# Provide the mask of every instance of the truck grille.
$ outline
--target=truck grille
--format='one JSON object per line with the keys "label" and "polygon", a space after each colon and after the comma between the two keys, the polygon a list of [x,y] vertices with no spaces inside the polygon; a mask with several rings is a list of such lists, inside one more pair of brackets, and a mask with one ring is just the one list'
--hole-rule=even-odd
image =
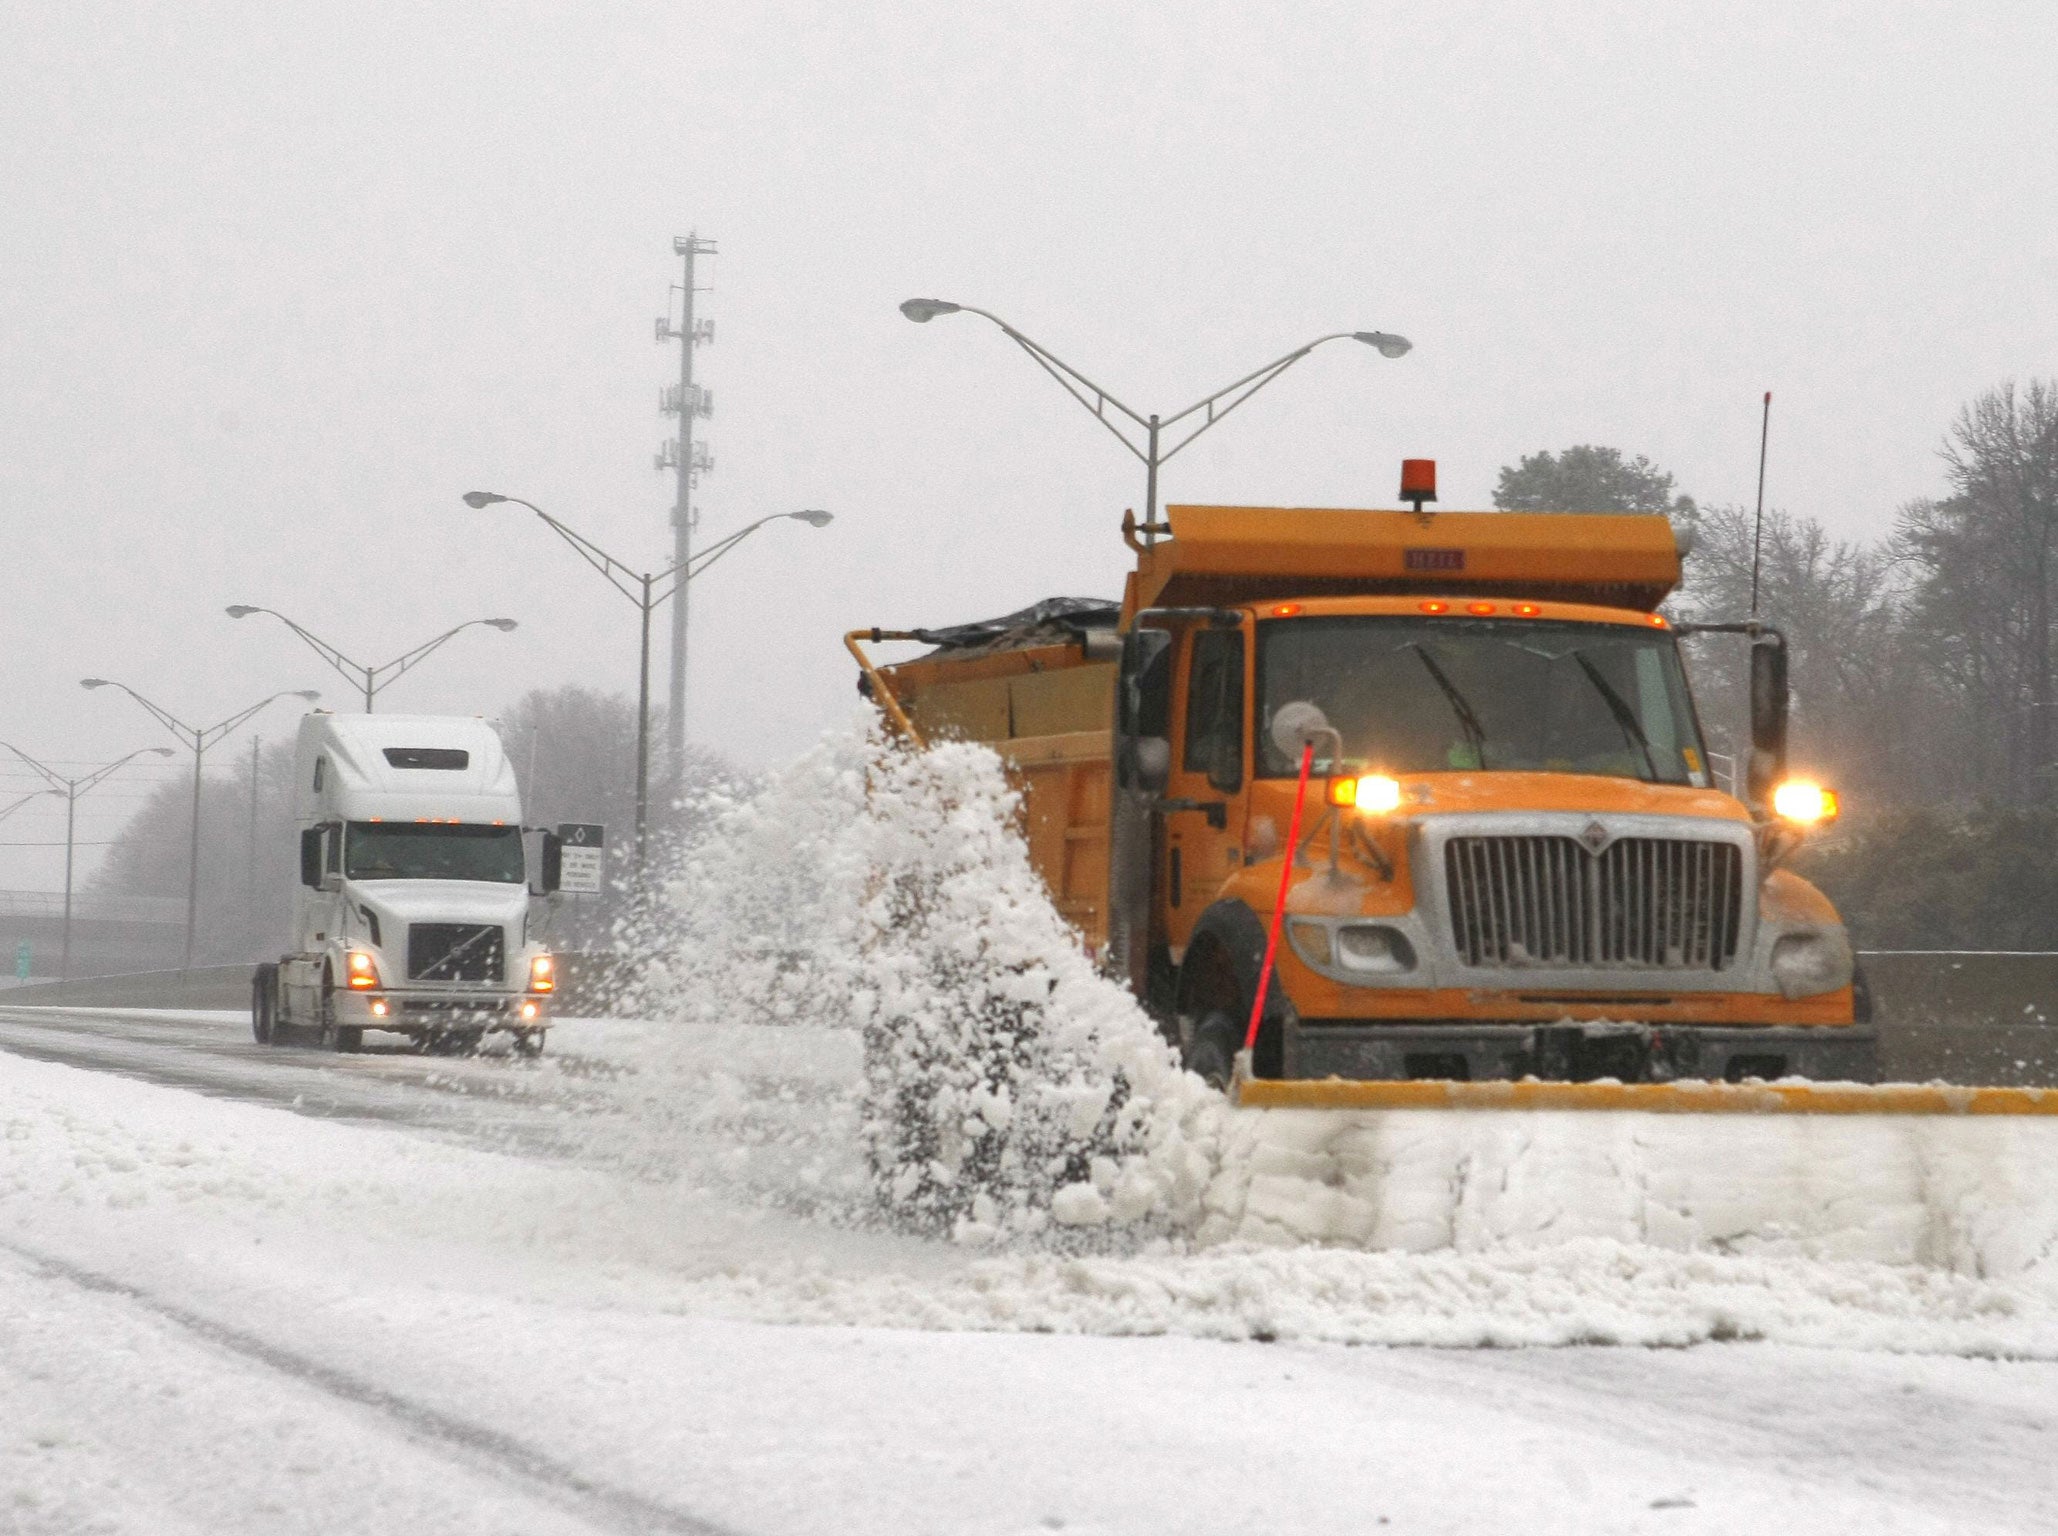
{"label": "truck grille", "polygon": [[505,971],[504,938],[501,926],[466,924],[417,924],[410,927],[408,937],[408,967],[410,979],[436,981],[502,981]]}
{"label": "truck grille", "polygon": [[1723,969],[1736,959],[1742,908],[1742,854],[1734,843],[1686,839],[1620,838],[1595,855],[1572,836],[1475,836],[1452,838],[1445,846],[1447,889],[1457,951],[1464,965],[1486,968],[1544,966],[1599,968]]}

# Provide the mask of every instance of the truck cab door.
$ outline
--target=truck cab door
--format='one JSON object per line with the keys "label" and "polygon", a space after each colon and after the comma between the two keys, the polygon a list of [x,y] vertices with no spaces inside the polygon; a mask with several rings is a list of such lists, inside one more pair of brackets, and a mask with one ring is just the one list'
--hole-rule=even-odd
{"label": "truck cab door", "polygon": [[1158,885],[1163,929],[1175,956],[1183,951],[1196,921],[1236,869],[1241,853],[1246,806],[1247,750],[1245,731],[1248,639],[1243,629],[1197,628],[1183,636],[1176,697],[1178,725],[1171,774],[1165,793],[1163,856]]}

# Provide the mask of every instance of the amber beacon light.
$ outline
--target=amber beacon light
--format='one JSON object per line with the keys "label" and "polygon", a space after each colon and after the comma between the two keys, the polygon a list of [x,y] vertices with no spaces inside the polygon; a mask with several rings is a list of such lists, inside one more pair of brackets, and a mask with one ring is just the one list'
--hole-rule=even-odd
{"label": "amber beacon light", "polygon": [[1402,500],[1410,502],[1417,513],[1422,512],[1424,502],[1436,502],[1436,462],[1431,459],[1406,459],[1402,461],[1400,494]]}

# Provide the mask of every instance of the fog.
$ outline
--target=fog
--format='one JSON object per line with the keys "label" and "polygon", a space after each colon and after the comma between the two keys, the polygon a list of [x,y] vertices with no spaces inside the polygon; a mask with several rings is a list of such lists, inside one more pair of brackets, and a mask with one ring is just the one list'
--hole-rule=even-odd
{"label": "fog", "polygon": [[[350,708],[350,689],[272,620],[226,618],[226,603],[275,606],[364,661],[382,661],[465,619],[507,614],[518,632],[468,631],[381,697],[381,709],[495,714],[532,686],[635,687],[636,612],[525,511],[461,505],[474,487],[531,499],[636,564],[667,564],[672,480],[651,458],[674,424],[654,409],[678,355],[650,338],[679,273],[670,242],[691,230],[720,242],[699,307],[718,329],[697,368],[715,396],[700,542],[781,510],[830,508],[833,525],[766,527],[694,586],[690,734],[746,764],[782,759],[855,704],[843,629],[969,620],[1052,594],[1117,594],[1122,509],[1142,504],[1142,468],[989,324],[967,315],[911,326],[895,307],[917,293],[992,308],[1141,410],[1172,411],[1321,332],[1385,328],[1415,341],[1400,361],[1342,343],[1305,360],[1166,471],[1166,501],[1391,505],[1403,455],[1440,460],[1445,508],[1487,505],[1498,467],[1534,450],[1594,441],[1649,455],[1704,502],[1750,498],[1762,391],[1775,391],[1768,497],[1850,534],[1881,532],[1900,503],[1938,489],[1935,447],[1960,402],[2003,379],[2058,372],[2057,158],[2050,150],[2058,13],[2041,4],[1514,5],[902,4],[99,5],[20,7],[0,22],[0,504],[5,520],[0,737],[42,757],[89,763],[167,739],[130,701],[77,679],[113,677],[204,725],[274,690],[315,687]],[[62,864],[60,801],[0,822],[0,889],[50,888]],[[134,804],[118,781],[81,804],[81,839],[105,839]],[[284,704],[258,720],[269,738],[291,730]],[[10,770],[0,806],[32,785]]]}

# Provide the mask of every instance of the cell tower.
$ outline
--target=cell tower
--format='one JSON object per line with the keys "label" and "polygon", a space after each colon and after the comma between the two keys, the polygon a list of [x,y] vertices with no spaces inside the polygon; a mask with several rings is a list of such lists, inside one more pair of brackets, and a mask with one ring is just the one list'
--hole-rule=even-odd
{"label": "cell tower", "polygon": [[[674,564],[683,568],[690,556],[698,516],[693,497],[702,476],[711,473],[715,463],[705,442],[695,442],[695,421],[712,417],[713,392],[694,381],[695,350],[714,341],[713,319],[696,319],[695,296],[705,290],[696,285],[696,260],[716,255],[716,242],[691,234],[673,239],[673,250],[683,261],[681,319],[675,327],[669,314],[656,320],[656,340],[661,344],[675,339],[681,343],[679,383],[660,389],[660,412],[678,417],[677,436],[663,443],[656,457],[657,468],[674,470],[678,482],[671,521],[674,532]],[[676,590],[673,610],[667,729],[667,760],[675,783],[684,769],[690,586],[682,579]]]}

